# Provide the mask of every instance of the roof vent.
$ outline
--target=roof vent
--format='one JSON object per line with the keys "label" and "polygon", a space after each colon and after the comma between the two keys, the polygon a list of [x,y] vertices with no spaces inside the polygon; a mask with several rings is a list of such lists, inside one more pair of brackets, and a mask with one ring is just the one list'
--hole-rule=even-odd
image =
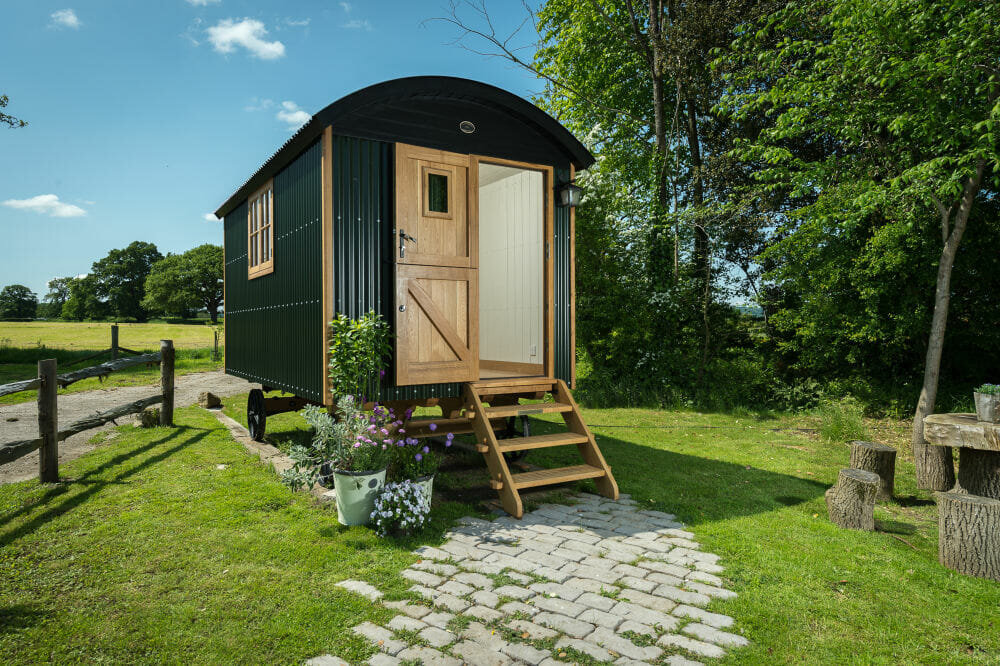
{"label": "roof vent", "polygon": [[459,128],[463,133],[467,134],[471,134],[476,131],[476,127],[474,123],[468,120],[464,120],[459,123]]}

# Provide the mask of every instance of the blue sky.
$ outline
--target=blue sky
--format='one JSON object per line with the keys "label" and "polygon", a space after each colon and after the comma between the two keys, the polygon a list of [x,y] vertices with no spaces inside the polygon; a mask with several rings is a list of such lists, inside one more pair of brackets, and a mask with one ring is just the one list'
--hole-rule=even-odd
{"label": "blue sky", "polygon": [[[42,297],[51,277],[83,274],[109,250],[139,239],[155,243],[162,253],[179,252],[205,242],[221,243],[222,223],[205,219],[312,113],[352,91],[386,79],[419,74],[455,75],[485,81],[528,98],[542,88],[534,77],[503,62],[474,55],[454,45],[455,28],[425,19],[446,14],[447,0],[260,1],[222,0],[89,0],[6,4],[0,24],[0,93],[10,97],[6,112],[30,122],[25,129],[0,129],[0,228],[3,238],[0,284],[24,283]],[[520,22],[525,12],[515,0],[490,0],[487,5],[502,30]]]}

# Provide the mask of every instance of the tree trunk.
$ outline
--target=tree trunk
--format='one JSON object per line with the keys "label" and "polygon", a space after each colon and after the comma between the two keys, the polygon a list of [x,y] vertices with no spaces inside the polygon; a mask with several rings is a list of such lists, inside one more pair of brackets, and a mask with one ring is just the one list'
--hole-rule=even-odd
{"label": "tree trunk", "polygon": [[938,493],[939,527],[939,562],[946,567],[967,575],[1000,581],[1000,500],[959,493]]}
{"label": "tree trunk", "polygon": [[955,483],[954,467],[951,449],[927,444],[923,436],[924,418],[934,412],[950,299],[950,281],[957,250],[965,230],[974,200],[979,190],[986,164],[984,160],[980,159],[975,174],[966,180],[953,226],[949,233],[949,223],[954,205],[947,208],[939,202],[935,201],[941,216],[941,227],[943,246],[939,260],[934,308],[926,355],[923,382],[913,423],[912,442],[918,488],[942,491],[951,489]]}
{"label": "tree trunk", "polygon": [[828,490],[825,495],[830,521],[843,528],[870,531],[874,531],[874,507],[880,481],[878,474],[856,469],[841,469],[837,483]]}
{"label": "tree trunk", "polygon": [[1000,500],[1000,452],[981,450],[969,448],[961,448],[959,452],[959,463],[957,484],[954,490],[974,495]]}
{"label": "tree trunk", "polygon": [[877,501],[888,501],[892,499],[894,490],[895,465],[897,452],[894,448],[880,443],[859,441],[853,441],[851,445],[851,452],[850,463],[852,468],[858,469],[875,473],[880,479],[879,487],[876,497]]}
{"label": "tree trunk", "polygon": [[211,322],[214,326],[218,321],[218,306],[212,306],[208,308],[208,313],[210,317]]}

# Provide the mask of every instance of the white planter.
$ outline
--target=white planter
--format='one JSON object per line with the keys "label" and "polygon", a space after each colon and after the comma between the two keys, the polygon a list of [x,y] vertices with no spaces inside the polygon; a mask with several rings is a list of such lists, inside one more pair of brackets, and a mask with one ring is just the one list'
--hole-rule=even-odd
{"label": "white planter", "polygon": [[429,512],[432,496],[434,475],[429,475],[426,476],[411,480],[414,484],[421,487],[424,491],[425,505]]}
{"label": "white planter", "polygon": [[371,520],[371,514],[374,510],[375,500],[380,493],[385,483],[386,469],[359,472],[353,472],[334,470],[336,501],[339,523],[346,525],[368,525]]}
{"label": "white planter", "polygon": [[977,417],[979,421],[994,423],[1000,423],[1000,395],[974,392],[974,397]]}

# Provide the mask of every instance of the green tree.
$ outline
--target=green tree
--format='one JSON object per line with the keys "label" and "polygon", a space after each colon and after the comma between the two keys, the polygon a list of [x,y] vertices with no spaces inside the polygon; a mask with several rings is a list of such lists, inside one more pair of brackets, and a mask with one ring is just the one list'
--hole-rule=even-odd
{"label": "green tree", "polygon": [[95,320],[105,318],[109,313],[108,305],[98,296],[98,284],[96,278],[92,275],[88,275],[78,278],[73,278],[69,285],[69,297],[63,305],[61,312],[61,318],[70,320],[81,321],[88,319]]}
{"label": "green tree", "polygon": [[[758,197],[784,196],[800,203],[778,219],[780,238],[764,259],[787,267],[790,257],[813,255],[826,244],[840,244],[864,227],[863,247],[845,245],[844,252],[869,250],[868,268],[889,267],[911,238],[938,237],[935,257],[915,250],[911,255],[924,258],[919,273],[936,272],[933,289],[923,295],[932,312],[926,335],[923,378],[913,423],[913,444],[919,486],[943,491],[955,484],[951,450],[925,445],[922,418],[935,409],[946,330],[953,290],[951,280],[960,245],[975,209],[996,198],[1000,163],[1000,61],[1000,26],[992,3],[963,0],[942,3],[935,0],[804,0],[794,2],[744,33],[728,56],[732,87],[720,107],[738,119],[765,121],[757,138],[738,146],[735,155],[758,168]],[[844,312],[835,307],[815,310],[815,316],[846,324]],[[789,278],[779,267],[773,274],[779,281]],[[819,281],[836,278],[813,270]],[[820,150],[797,151],[803,143]]]}
{"label": "green tree", "polygon": [[39,315],[48,318],[60,318],[62,315],[62,308],[65,303],[70,297],[70,287],[74,278],[70,277],[54,278],[48,282],[47,286],[49,291],[42,299],[42,303],[39,307]]}
{"label": "green tree", "polygon": [[213,324],[217,323],[218,311],[223,299],[223,250],[221,246],[204,244],[179,255],[170,255],[154,264],[146,280],[143,307],[150,312],[184,316],[198,308],[205,308]]}
{"label": "green tree", "polygon": [[[0,111],[0,124],[5,124],[11,128],[23,128],[29,124],[25,121]],[[0,109],[6,108],[9,102],[8,96],[0,94]]]}
{"label": "green tree", "polygon": [[29,319],[35,317],[38,305],[38,298],[28,287],[18,284],[5,286],[0,292],[0,319]]}
{"label": "green tree", "polygon": [[92,265],[92,273],[97,285],[97,296],[106,301],[112,314],[118,318],[145,321],[148,313],[142,306],[146,279],[149,274],[153,264],[163,258],[153,243],[135,241],[123,249],[113,249],[103,258]]}

